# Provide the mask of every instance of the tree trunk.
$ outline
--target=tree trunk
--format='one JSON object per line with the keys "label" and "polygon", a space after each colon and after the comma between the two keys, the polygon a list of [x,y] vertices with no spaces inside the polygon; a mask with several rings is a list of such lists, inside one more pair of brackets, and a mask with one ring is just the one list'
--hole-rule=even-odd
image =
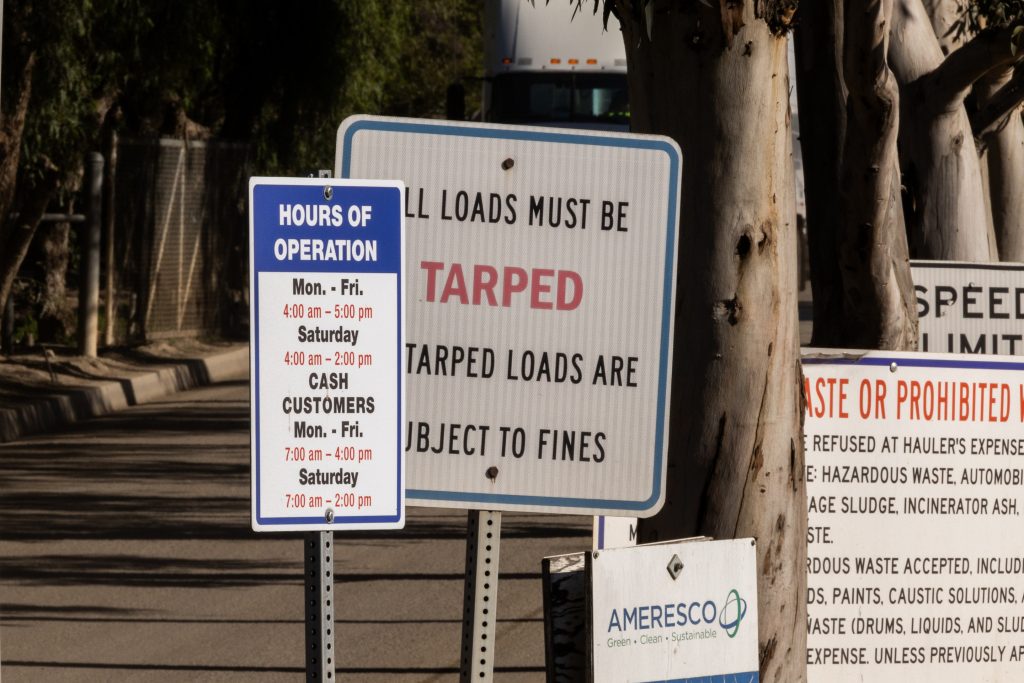
{"label": "tree trunk", "polygon": [[31,243],[43,214],[57,187],[60,175],[55,168],[46,169],[43,175],[24,195],[24,200],[18,203],[18,211],[19,215],[17,221],[9,221],[10,229],[6,232],[0,253],[0,302],[6,302],[18,271]]}
{"label": "tree trunk", "polygon": [[[5,34],[9,37],[4,72],[8,78],[14,76],[17,80],[13,89],[14,97],[4,97],[0,111],[0,311],[4,310],[18,269],[30,242],[23,242],[24,215],[16,224],[8,218],[14,204],[21,157],[22,142],[32,90],[34,71],[37,59],[35,51],[29,47],[29,42],[23,25],[32,7],[26,3],[16,3],[7,12]],[[39,213],[45,210],[45,203]]]}
{"label": "tree trunk", "polygon": [[923,0],[923,4],[943,54],[948,55],[962,45],[964,36],[956,32],[955,25],[960,18],[963,8],[960,0]]}
{"label": "tree trunk", "polygon": [[47,343],[57,342],[65,338],[72,329],[72,310],[67,301],[66,281],[70,250],[70,223],[49,223],[40,229],[44,260],[43,265],[45,271],[39,323],[39,341]]}
{"label": "tree trunk", "polygon": [[[0,113],[0,245],[4,244],[6,236],[5,227],[7,223],[6,219],[14,200],[17,176],[21,155],[21,145],[32,88],[32,83],[36,58],[33,52],[27,56],[23,64],[14,66],[19,80],[16,90],[17,98],[13,104],[8,103],[9,109]],[[7,74],[11,73],[11,66],[7,66]],[[0,299],[0,309],[4,300]]]}
{"label": "tree trunk", "polygon": [[797,264],[791,130],[788,112],[789,85],[783,3],[758,1],[748,0],[710,8],[702,3],[655,3],[650,39],[643,13],[624,2],[618,4],[627,55],[633,130],[671,135],[681,145],[684,161],[669,464],[666,505],[656,517],[640,522],[641,539],[649,542],[701,534],[721,538],[757,538],[761,680],[773,683],[798,683],[806,678],[806,504],[801,427],[802,410],[796,298]]}
{"label": "tree trunk", "polygon": [[[973,80],[970,75],[952,69],[939,71],[944,62],[943,54],[929,18],[920,0],[902,0],[895,5],[891,25],[890,64],[900,86],[901,119],[910,123],[901,129],[901,164],[910,196],[907,220],[912,255],[919,258],[984,262],[992,258],[984,191],[979,164],[963,99]],[[952,66],[957,66],[957,52],[968,49],[966,45],[947,58]]]}
{"label": "tree trunk", "polygon": [[844,294],[843,339],[855,349],[916,349],[918,334],[915,294],[911,277],[900,193],[897,141],[899,114],[898,87],[886,61],[892,0],[850,0],[845,21],[844,75],[849,92],[847,103],[847,123],[843,156],[840,201],[842,220],[839,254]]}
{"label": "tree trunk", "polygon": [[[44,278],[39,324],[39,342],[55,342],[63,340],[73,330],[74,313],[67,297],[67,274],[70,258],[70,241],[71,225],[67,222],[53,222],[40,227],[38,244],[42,251],[43,260]],[[74,202],[70,202],[67,208],[67,213],[73,213]]]}
{"label": "tree trunk", "polygon": [[799,109],[806,114],[801,118],[799,130],[804,167],[808,238],[813,299],[813,320],[812,345],[822,347],[842,347],[843,293],[842,277],[839,269],[837,239],[840,232],[839,190],[840,162],[846,123],[846,95],[842,72],[842,34],[843,0],[813,0],[800,5],[801,19],[795,31],[795,58]]}
{"label": "tree trunk", "polygon": [[[960,0],[923,0],[925,9],[929,16],[932,26],[944,55],[949,55],[963,46],[969,36],[966,32],[957,30],[956,24],[962,17],[965,8]],[[993,260],[999,251],[994,217],[993,192],[990,182],[992,164],[989,160],[989,155],[983,143],[978,145],[981,176],[982,193],[985,204],[985,213],[987,224],[987,234],[990,245],[990,255]],[[982,84],[980,80],[973,90],[974,95],[980,99],[985,97],[980,91]]]}
{"label": "tree trunk", "polygon": [[[1024,125],[1018,109],[1015,109],[988,133],[982,136],[987,163],[994,229],[1000,258],[1004,261],[1024,262]],[[1010,83],[1014,69],[1006,68],[989,74],[979,82],[977,89],[979,105],[983,107],[993,101],[996,94]]]}

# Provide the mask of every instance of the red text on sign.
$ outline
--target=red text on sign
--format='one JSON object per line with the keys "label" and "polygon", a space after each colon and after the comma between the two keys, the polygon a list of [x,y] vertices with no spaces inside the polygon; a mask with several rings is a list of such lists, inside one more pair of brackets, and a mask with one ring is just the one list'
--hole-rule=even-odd
{"label": "red text on sign", "polygon": [[516,266],[506,266],[499,268],[488,265],[465,266],[455,263],[448,265],[442,262],[422,261],[420,265],[426,276],[426,301],[444,303],[454,301],[463,304],[511,307],[513,300],[527,300],[531,309],[572,311],[580,305],[583,295],[583,283],[579,274],[573,271],[542,268],[527,269]]}

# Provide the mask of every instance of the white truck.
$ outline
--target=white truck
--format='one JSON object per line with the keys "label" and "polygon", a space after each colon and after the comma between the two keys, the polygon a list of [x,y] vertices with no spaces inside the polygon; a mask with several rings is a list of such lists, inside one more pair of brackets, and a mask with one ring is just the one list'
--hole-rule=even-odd
{"label": "white truck", "polygon": [[484,11],[485,73],[482,110],[482,119],[489,122],[628,131],[629,115],[625,49],[617,21],[613,17],[604,31],[602,11],[595,14],[593,0],[583,0],[581,7],[568,0],[487,0]]}

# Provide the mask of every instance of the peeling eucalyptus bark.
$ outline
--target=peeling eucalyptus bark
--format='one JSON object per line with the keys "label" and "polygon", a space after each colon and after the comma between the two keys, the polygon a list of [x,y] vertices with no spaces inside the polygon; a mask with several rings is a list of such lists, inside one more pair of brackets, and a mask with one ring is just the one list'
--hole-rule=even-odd
{"label": "peeling eucalyptus bark", "polygon": [[[1013,111],[982,137],[989,180],[989,194],[992,210],[993,225],[1000,259],[1004,261],[1024,262],[1024,124],[1018,109]],[[980,81],[976,89],[980,106],[984,106],[992,101],[996,94],[1009,85],[1014,69],[1006,68],[992,72]]]}
{"label": "peeling eucalyptus bark", "polygon": [[[901,164],[910,199],[907,218],[912,254],[920,258],[978,261],[996,260],[998,256],[982,173],[964,100],[974,84],[993,69],[1014,63],[1018,55],[1012,41],[1017,24],[983,31],[959,45],[947,44],[946,49],[955,48],[945,57],[923,0],[901,0],[894,5],[889,54],[891,67],[900,85],[901,118],[914,124],[903,127],[900,137]],[[940,15],[936,20],[940,31],[944,21]]]}
{"label": "peeling eucalyptus bark", "polygon": [[667,502],[658,516],[640,523],[641,540],[669,539],[700,534],[721,538],[752,537],[757,538],[761,680],[772,683],[797,683],[806,679],[806,502],[801,428],[802,410],[796,296],[797,257],[786,38],[782,34],[790,3],[729,0],[730,13],[724,18],[719,4],[654,2],[652,39],[648,38],[643,12],[634,13],[631,2],[617,2],[627,53],[633,131],[671,135],[680,145],[684,158]]}
{"label": "peeling eucalyptus bark", "polygon": [[956,33],[955,25],[962,13],[961,0],[923,0],[923,6],[929,18],[943,54],[948,55],[963,44],[963,36]]}
{"label": "peeling eucalyptus bark", "polygon": [[890,64],[901,86],[901,119],[915,124],[905,126],[901,138],[901,163],[912,199],[912,209],[907,216],[912,254],[918,258],[969,261],[988,261],[991,257],[987,232],[987,219],[979,164],[962,98],[944,101],[929,90],[930,76],[943,62],[943,55],[928,16],[919,0],[901,0],[894,9],[890,49]]}
{"label": "peeling eucalyptus bark", "polygon": [[843,338],[852,348],[913,350],[917,347],[918,323],[900,193],[897,141],[899,126],[899,93],[895,78],[886,61],[892,0],[849,0],[845,22],[845,80],[849,90],[840,197],[841,221],[839,252],[843,286]]}

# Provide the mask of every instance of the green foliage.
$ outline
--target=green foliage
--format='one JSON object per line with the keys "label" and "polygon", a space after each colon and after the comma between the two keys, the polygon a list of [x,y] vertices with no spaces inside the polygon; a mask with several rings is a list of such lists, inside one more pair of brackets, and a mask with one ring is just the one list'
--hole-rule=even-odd
{"label": "green foliage", "polygon": [[[17,25],[22,35],[7,36],[17,42],[8,49],[8,40],[4,42],[5,53],[20,50],[35,52],[36,62],[32,87],[31,105],[22,141],[22,176],[28,183],[40,178],[44,166],[53,165],[67,173],[73,173],[80,156],[79,152],[97,129],[94,103],[90,95],[97,84],[97,76],[88,63],[89,37],[87,18],[93,3],[73,0],[54,0],[43,5],[29,2],[22,8]],[[4,91],[5,105],[15,93]],[[16,65],[5,59],[5,68]],[[40,36],[46,36],[46,40],[34,40]],[[73,162],[65,163],[70,158],[76,158]]]}
{"label": "green foliage", "polygon": [[964,0],[961,6],[961,15],[954,24],[953,29],[958,37],[976,33],[987,27],[996,27],[1005,26],[1024,17],[1024,0]]}
{"label": "green foliage", "polygon": [[[38,57],[28,125],[23,140],[22,178],[36,177],[43,166],[53,164],[73,175],[85,151],[99,147],[99,130],[107,111],[116,112],[122,135],[180,134],[187,123],[192,134],[215,135],[253,143],[259,173],[301,174],[332,165],[335,129],[345,116],[355,113],[434,117],[443,113],[445,90],[450,83],[478,75],[481,69],[480,4],[473,0],[308,0],[299,4],[282,0],[49,0],[45,3],[19,0],[25,47],[35,49]],[[5,72],[5,107],[13,96]],[[5,57],[13,33],[5,24]]]}
{"label": "green foliage", "polygon": [[20,319],[13,332],[12,337],[14,343],[18,345],[32,346],[38,338],[38,323],[30,310]]}
{"label": "green foliage", "polygon": [[[445,88],[451,83],[479,73],[482,63],[479,6],[470,0],[338,0],[303,4],[299,13],[274,3],[280,12],[274,37],[264,41],[267,51],[260,60],[261,82],[253,85],[261,106],[250,112],[247,124],[257,142],[257,165],[261,173],[301,174],[333,165],[334,136],[338,125],[347,115],[359,113],[428,117],[443,114]],[[226,135],[243,138],[247,131],[226,123]]]}
{"label": "green foliage", "polygon": [[39,283],[31,281],[19,281],[14,284],[14,295],[16,299],[22,302],[21,310],[17,311],[16,322],[12,336],[14,343],[20,345],[32,346],[39,337],[39,325],[37,317],[38,302],[41,296]]}

